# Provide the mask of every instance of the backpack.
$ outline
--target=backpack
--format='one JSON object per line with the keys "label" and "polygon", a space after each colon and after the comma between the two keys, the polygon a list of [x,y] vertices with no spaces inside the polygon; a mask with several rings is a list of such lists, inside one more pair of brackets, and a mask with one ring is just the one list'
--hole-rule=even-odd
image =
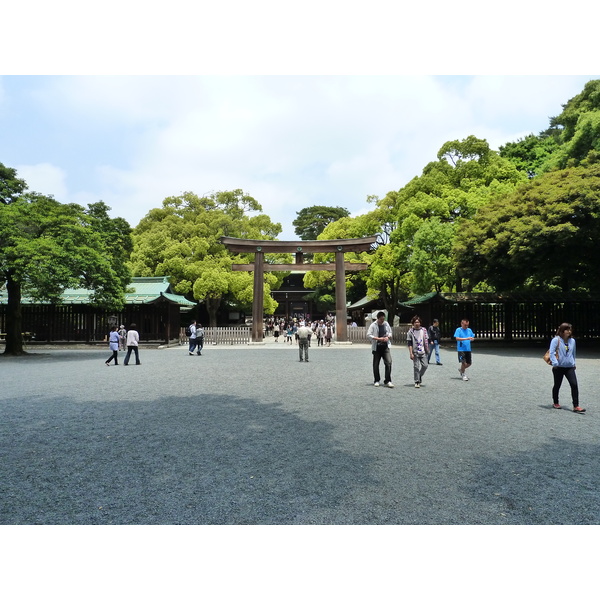
{"label": "backpack", "polygon": [[192,334],[190,327],[190,325],[187,325],[185,329],[185,335],[188,337],[190,337]]}

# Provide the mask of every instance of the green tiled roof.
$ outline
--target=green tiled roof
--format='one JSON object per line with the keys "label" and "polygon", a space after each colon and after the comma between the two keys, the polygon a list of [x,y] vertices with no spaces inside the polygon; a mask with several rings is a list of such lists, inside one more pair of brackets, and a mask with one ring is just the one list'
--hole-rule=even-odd
{"label": "green tiled roof", "polygon": [[[188,300],[183,296],[172,293],[169,282],[167,277],[134,277],[128,287],[131,291],[125,294],[125,300],[126,304],[138,304],[155,302],[162,297],[169,301],[184,307],[193,307],[196,303]],[[65,304],[86,304],[90,303],[91,290],[82,289],[66,289],[62,295],[62,302]],[[23,295],[22,304],[36,304],[41,303]],[[6,294],[0,294],[0,303],[6,303]]]}
{"label": "green tiled roof", "polygon": [[434,298],[439,295],[438,292],[430,292],[430,293],[417,297],[407,301],[404,301],[403,304],[407,306],[411,306],[420,304],[428,302]]}

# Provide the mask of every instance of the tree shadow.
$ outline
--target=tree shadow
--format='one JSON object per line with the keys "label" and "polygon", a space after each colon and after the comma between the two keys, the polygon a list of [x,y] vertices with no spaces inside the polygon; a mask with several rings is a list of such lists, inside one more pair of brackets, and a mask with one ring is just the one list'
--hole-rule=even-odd
{"label": "tree shadow", "polygon": [[[37,363],[38,362],[55,362],[92,361],[106,360],[111,356],[112,352],[107,348],[87,348],[82,350],[60,349],[45,350],[41,349],[27,350],[22,354],[17,355],[0,353],[0,364],[21,364],[25,362]],[[119,359],[125,356],[125,352],[119,350]]]}
{"label": "tree shadow", "polygon": [[372,458],[342,451],[334,441],[331,424],[306,420],[284,411],[278,403],[267,404],[228,395],[205,395],[199,392],[197,398],[168,397],[154,402],[119,401],[109,387],[107,402],[73,402],[53,397],[3,403],[4,417],[0,429],[0,478],[3,490],[0,499],[0,523],[9,524],[328,524],[335,518],[344,523],[344,516],[334,517],[336,508],[355,487],[374,484],[369,474]]}
{"label": "tree shadow", "polygon": [[[518,452],[482,462],[474,472],[472,481],[465,486],[465,490],[483,504],[488,504],[490,513],[490,523],[532,525],[564,524],[569,525],[600,524],[600,473],[597,467],[598,445],[579,443],[554,437],[550,442],[534,451]],[[583,418],[575,414],[574,418]]]}

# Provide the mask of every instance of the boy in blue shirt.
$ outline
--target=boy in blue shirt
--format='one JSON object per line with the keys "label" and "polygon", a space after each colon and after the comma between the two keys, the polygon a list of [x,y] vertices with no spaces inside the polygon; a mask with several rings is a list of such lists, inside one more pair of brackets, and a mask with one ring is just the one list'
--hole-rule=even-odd
{"label": "boy in blue shirt", "polygon": [[474,332],[469,327],[469,320],[464,317],[461,321],[461,327],[457,328],[454,334],[454,336],[457,342],[458,359],[462,366],[458,369],[461,377],[465,382],[469,380],[465,372],[467,368],[471,366],[472,362],[471,343],[474,340],[475,336]]}

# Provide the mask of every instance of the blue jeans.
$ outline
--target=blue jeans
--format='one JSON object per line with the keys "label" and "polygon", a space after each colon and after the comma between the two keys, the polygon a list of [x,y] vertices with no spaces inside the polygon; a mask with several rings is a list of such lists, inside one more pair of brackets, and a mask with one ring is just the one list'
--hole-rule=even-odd
{"label": "blue jeans", "polygon": [[124,365],[128,365],[132,351],[135,353],[136,365],[137,365],[141,364],[139,358],[139,351],[138,346],[128,346],[127,349],[127,353],[124,360]]}
{"label": "blue jeans", "polygon": [[203,337],[198,337],[200,338],[190,338],[189,351],[192,354],[197,347],[197,353],[200,354],[203,348]]}
{"label": "blue jeans", "polygon": [[433,340],[435,341],[430,341],[429,349],[428,362],[430,362],[433,351],[435,350],[436,362],[436,363],[440,364],[441,360],[440,361],[439,346],[439,341],[437,340]]}

